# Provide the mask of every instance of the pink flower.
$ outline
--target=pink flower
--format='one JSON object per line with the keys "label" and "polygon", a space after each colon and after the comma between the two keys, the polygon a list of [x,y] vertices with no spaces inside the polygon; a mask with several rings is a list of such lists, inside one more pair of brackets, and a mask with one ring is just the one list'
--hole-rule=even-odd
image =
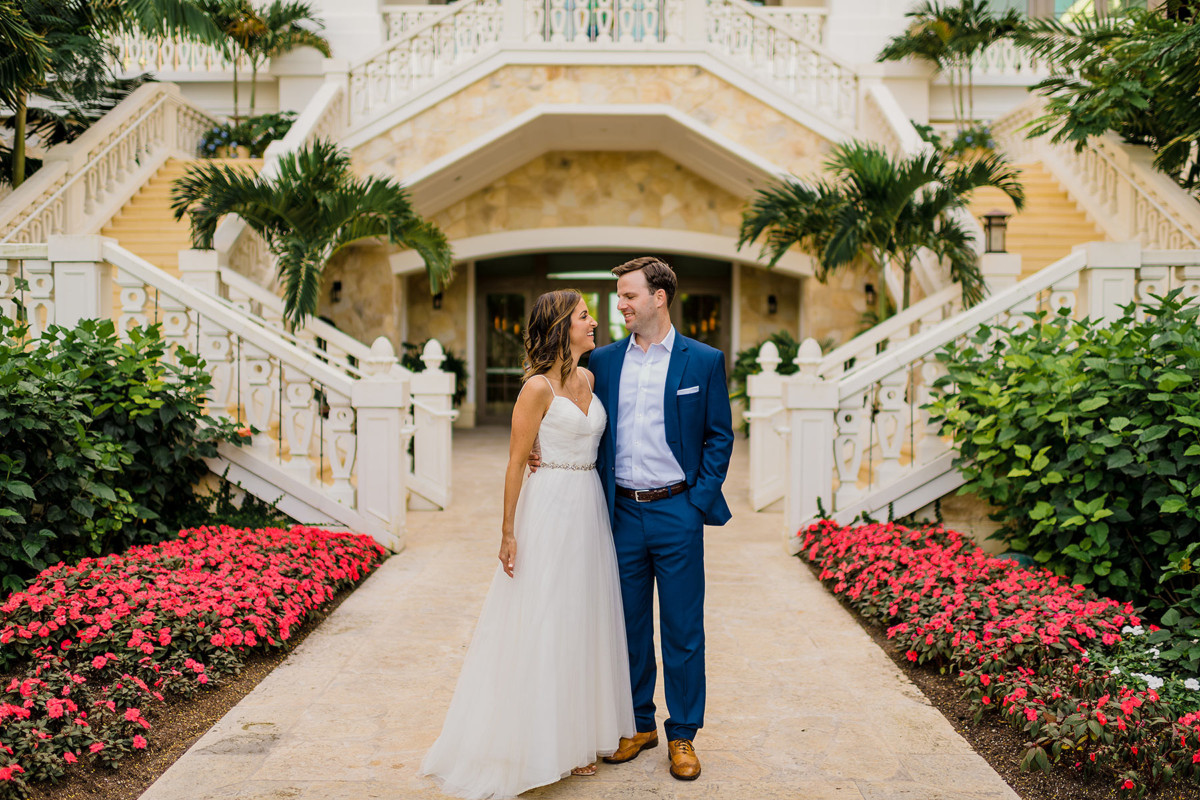
{"label": "pink flower", "polygon": [[100,669],[106,666],[108,660],[105,656],[101,655],[92,659],[91,666],[95,669]]}
{"label": "pink flower", "polygon": [[135,735],[132,740],[133,747],[136,749],[144,749],[147,745],[147,740],[143,736],[139,735]]}
{"label": "pink flower", "polygon": [[64,753],[64,760],[68,763],[77,763],[77,758],[74,753],[68,751]]}
{"label": "pink flower", "polygon": [[105,744],[102,742],[95,742],[89,747],[89,751],[91,754],[95,754],[101,751],[105,748]]}

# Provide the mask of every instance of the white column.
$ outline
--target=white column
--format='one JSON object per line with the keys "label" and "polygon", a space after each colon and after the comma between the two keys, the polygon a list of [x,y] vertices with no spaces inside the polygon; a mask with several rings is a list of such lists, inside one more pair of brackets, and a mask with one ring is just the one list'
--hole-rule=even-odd
{"label": "white column", "polygon": [[518,43],[524,41],[525,27],[526,0],[501,0],[502,18],[502,26],[501,41],[508,43]]}
{"label": "white column", "polygon": [[357,511],[381,522],[386,532],[385,539],[380,542],[393,551],[402,550],[405,526],[406,465],[409,431],[405,418],[409,400],[409,387],[395,360],[394,350],[386,339],[379,337],[372,346],[370,357],[365,365],[368,377],[355,383],[351,402],[355,410],[357,486]]}
{"label": "white column", "polygon": [[69,328],[75,327],[80,320],[93,318],[108,319],[112,318],[112,268],[103,257],[104,237],[96,235],[59,235],[48,237],[48,259],[53,266],[54,296],[54,323]]}
{"label": "white column", "polygon": [[986,252],[980,255],[980,268],[985,280],[986,286],[989,293],[994,294],[1010,287],[1019,281],[1022,267],[1020,254],[1012,253],[996,253]]}
{"label": "white column", "polygon": [[213,250],[185,249],[178,252],[179,266],[182,282],[213,296],[219,296],[220,279],[219,274],[219,260],[217,251]]}
{"label": "white column", "polygon": [[784,425],[782,406],[783,377],[776,371],[781,361],[777,346],[768,340],[762,345],[757,361],[762,368],[762,373],[748,376],[746,388],[749,408],[745,415],[750,424],[750,499],[752,507],[758,511],[782,498],[784,493],[784,472],[782,468],[786,455],[785,443],[776,428]]}
{"label": "white column", "polygon": [[1122,316],[1121,307],[1134,301],[1138,269],[1141,265],[1141,245],[1136,242],[1094,242],[1086,245],[1087,264],[1082,274],[1082,295],[1086,304],[1084,312],[1093,319],[1103,319],[1109,323]]}
{"label": "white column", "polygon": [[451,498],[451,472],[452,424],[458,413],[452,410],[455,375],[441,370],[441,365],[445,359],[444,352],[437,340],[432,339],[426,344],[422,357],[426,370],[411,375],[411,391],[414,409],[414,463],[412,479],[412,495],[408,504],[415,509],[442,509],[449,505]]}
{"label": "white column", "polygon": [[[709,10],[707,0],[682,0],[683,8],[684,42],[690,45],[697,46],[705,45],[707,38],[707,27]],[[668,39],[672,34],[668,30]]]}
{"label": "white column", "polygon": [[819,513],[819,504],[828,513],[832,512],[833,451],[835,430],[834,417],[838,404],[837,384],[818,377],[816,372],[821,360],[821,349],[815,339],[810,338],[803,341],[796,362],[801,371],[783,385],[783,404],[787,411],[787,481],[785,487],[784,534],[786,542],[793,544],[800,525],[814,519]]}

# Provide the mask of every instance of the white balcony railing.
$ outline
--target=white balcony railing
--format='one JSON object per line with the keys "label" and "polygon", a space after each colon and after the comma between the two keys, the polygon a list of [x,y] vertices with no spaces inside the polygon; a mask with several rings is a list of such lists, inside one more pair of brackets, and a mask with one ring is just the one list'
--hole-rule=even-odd
{"label": "white balcony railing", "polygon": [[666,52],[673,50],[710,53],[754,74],[796,104],[843,124],[853,125],[857,104],[857,76],[853,68],[833,57],[821,47],[825,14],[813,9],[763,9],[739,0],[467,0],[435,10],[390,6],[386,11],[390,39],[381,50],[349,70],[351,125],[368,122],[467,65],[504,47],[519,49],[567,49]]}
{"label": "white balcony railing", "polygon": [[[218,48],[179,37],[153,38],[139,34],[127,33],[115,37],[111,42],[115,52],[112,62],[113,71],[119,75],[137,75],[145,72],[158,73],[166,72],[202,75],[211,74],[214,79],[224,79],[232,73],[233,65]],[[237,67],[248,76],[251,68],[250,60],[244,55],[239,57]],[[260,72],[264,72],[270,68],[268,62],[259,67]]]}

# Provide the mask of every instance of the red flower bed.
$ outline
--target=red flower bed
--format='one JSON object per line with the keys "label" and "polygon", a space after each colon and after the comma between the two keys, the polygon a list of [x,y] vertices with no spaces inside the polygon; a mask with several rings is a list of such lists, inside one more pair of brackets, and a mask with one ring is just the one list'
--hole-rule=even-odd
{"label": "red flower bed", "polygon": [[938,526],[912,530],[892,523],[845,528],[825,519],[798,533],[802,541],[801,556],[819,569],[819,579],[867,618],[889,625],[888,636],[904,643],[910,661],[954,667],[979,715],[992,710],[1026,732],[1029,741],[1021,766],[1047,770],[1053,762],[1088,773],[1103,769],[1125,792],[1140,794],[1173,778],[1200,777],[1200,714],[1177,714],[1155,691],[1126,686],[1121,676],[1091,667],[1088,649],[1115,645],[1122,640],[1121,628],[1140,624],[1132,605],[1100,597],[1044,569],[1024,569],[1011,560],[990,557],[964,535]]}
{"label": "red flower bed", "polygon": [[76,762],[87,758],[115,767],[124,755],[146,747],[153,727],[144,714],[169,693],[184,696],[239,669],[250,651],[282,647],[307,617],[341,591],[361,581],[381,563],[386,552],[368,537],[298,526],[291,529],[239,530],[221,526],[182,531],[178,539],[72,565],[59,564],[44,571],[23,591],[12,594],[0,606],[0,674],[7,676],[0,686],[0,798],[21,796],[29,782],[57,779]]}

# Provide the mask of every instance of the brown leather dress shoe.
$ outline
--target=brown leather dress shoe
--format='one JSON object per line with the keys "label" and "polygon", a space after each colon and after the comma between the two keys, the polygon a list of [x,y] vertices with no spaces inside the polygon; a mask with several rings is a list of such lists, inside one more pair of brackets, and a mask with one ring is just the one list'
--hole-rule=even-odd
{"label": "brown leather dress shoe", "polygon": [[616,764],[631,761],[643,750],[652,749],[658,745],[657,730],[648,732],[637,733],[631,738],[621,737],[617,751],[610,755],[603,758],[606,763]]}
{"label": "brown leather dress shoe", "polygon": [[698,778],[701,772],[701,766],[693,745],[688,739],[669,740],[668,751],[670,762],[670,773],[676,779],[689,781]]}

